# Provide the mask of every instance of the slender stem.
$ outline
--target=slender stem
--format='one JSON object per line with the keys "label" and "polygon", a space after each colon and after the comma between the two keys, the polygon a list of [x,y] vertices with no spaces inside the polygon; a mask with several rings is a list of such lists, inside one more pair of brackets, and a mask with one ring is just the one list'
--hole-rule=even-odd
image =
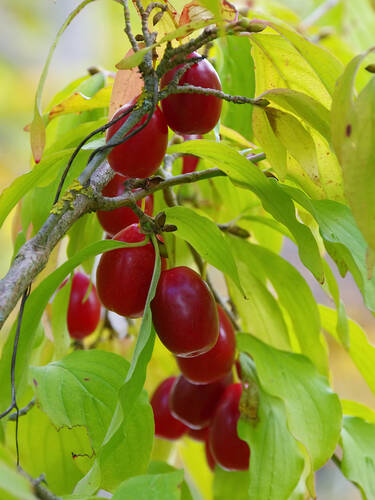
{"label": "slender stem", "polygon": [[10,415],[9,419],[7,420],[12,421],[16,421],[18,417],[24,416],[34,407],[36,402],[35,398],[33,398],[24,408],[20,409],[18,413],[16,412]]}
{"label": "slender stem", "polygon": [[305,31],[312,26],[330,10],[338,4],[340,0],[327,0],[320,5],[307,17],[301,23],[299,27],[300,31]]}

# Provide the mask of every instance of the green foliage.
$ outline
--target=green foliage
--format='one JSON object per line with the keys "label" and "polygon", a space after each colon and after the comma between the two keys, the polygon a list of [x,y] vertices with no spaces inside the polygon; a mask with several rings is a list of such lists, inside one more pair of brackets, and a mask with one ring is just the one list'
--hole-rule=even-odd
{"label": "green foliage", "polygon": [[[375,499],[375,410],[359,401],[341,400],[330,385],[335,378],[330,361],[337,349],[343,348],[370,389],[375,395],[375,349],[362,327],[348,318],[336,272],[353,277],[368,310],[375,313],[375,190],[374,122],[375,78],[364,66],[373,61],[374,8],[370,0],[340,3],[309,25],[322,2],[262,2],[262,12],[251,10],[228,35],[219,37],[211,51],[225,93],[253,97],[261,96],[270,103],[263,107],[224,101],[220,124],[202,140],[170,141],[168,153],[198,155],[200,170],[216,166],[224,175],[175,188],[179,206],[168,207],[160,191],[155,194],[156,212],[165,212],[167,224],[176,225],[177,231],[163,236],[168,252],[168,265],[195,265],[189,249],[199,254],[216,292],[226,301],[227,292],[238,327],[237,344],[243,387],[237,433],[251,447],[250,471],[226,471],[216,465],[213,475],[206,464],[203,445],[187,439],[161,446],[154,438],[155,424],[149,395],[163,378],[177,373],[173,357],[157,342],[150,307],[162,268],[156,236],[150,236],[156,255],[154,270],[142,320],[128,320],[126,339],[118,338],[107,317],[100,324],[93,346],[83,340],[83,350],[73,350],[66,322],[72,280],[60,286],[80,264],[91,276],[98,254],[128,245],[114,240],[102,241],[103,231],[95,214],[84,214],[67,232],[26,302],[16,360],[15,385],[19,407],[35,396],[36,404],[20,421],[18,440],[22,467],[34,478],[45,473],[49,490],[67,500],[91,500],[101,487],[113,494],[113,499],[190,500],[300,500],[316,496],[314,473],[332,458],[347,478],[359,488],[364,499]],[[60,178],[75,148],[94,130],[106,124],[114,76],[105,70],[76,79],[56,94],[47,107],[42,109],[42,94],[50,62],[58,40],[75,16],[92,0],[81,1],[61,27],[47,57],[36,94],[32,124],[28,126],[35,165],[0,193],[0,226],[14,224],[14,256],[25,241],[38,232],[49,215]],[[177,47],[211,24],[223,27],[226,4],[211,0],[189,5],[190,22],[184,25],[179,16],[187,2],[172,4],[153,28],[158,32],[153,45],[123,57],[116,68],[129,71],[128,92],[143,57],[153,49],[156,65],[168,42]],[[6,500],[35,498],[29,481],[15,470],[14,421],[0,421],[0,498]],[[9,334],[0,341],[0,412],[11,402],[10,374],[17,323],[13,315]],[[83,171],[93,150],[106,143],[102,132],[85,145],[74,160],[63,187],[64,192]],[[330,297],[335,309],[319,305],[310,286],[314,279]],[[303,270],[290,262],[282,247],[286,239],[296,245]],[[251,20],[261,18],[264,32],[237,34]],[[181,171],[181,158],[164,177]],[[251,162],[251,154],[265,153],[264,161]],[[141,26],[131,5],[132,26]],[[332,35],[323,30],[327,25],[336,30]],[[233,234],[222,232],[220,223]],[[247,233],[235,236],[236,229]]]}

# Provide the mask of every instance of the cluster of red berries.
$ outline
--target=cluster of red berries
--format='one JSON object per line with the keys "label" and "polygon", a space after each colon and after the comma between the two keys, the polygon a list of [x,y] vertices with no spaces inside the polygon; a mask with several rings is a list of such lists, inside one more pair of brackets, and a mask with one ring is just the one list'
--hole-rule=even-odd
{"label": "cluster of red berries", "polygon": [[[236,428],[239,415],[238,405],[241,394],[241,384],[232,384],[232,367],[235,354],[235,334],[230,321],[221,307],[216,305],[213,295],[207,285],[196,272],[187,267],[166,268],[166,260],[162,257],[161,274],[151,307],[154,326],[162,343],[175,355],[182,374],[177,379],[169,378],[158,387],[151,401],[154,410],[156,435],[169,439],[175,439],[188,431],[193,438],[205,441],[208,460],[211,467],[216,463],[227,469],[238,470],[248,468],[249,449],[246,443],[238,438]],[[167,97],[155,110],[145,128],[125,142],[114,147],[108,156],[108,160],[116,175],[103,191],[104,195],[111,197],[121,195],[125,188],[124,183],[128,177],[144,178],[153,174],[159,166],[166,152],[169,127],[189,140],[199,138],[215,126],[220,116],[221,100],[216,97],[196,94],[178,94]],[[126,317],[135,318],[142,316],[154,269],[155,251],[151,241],[142,246],[116,249],[102,255],[97,270],[96,281],[100,302],[109,310]],[[82,339],[94,331],[100,319],[100,304],[94,284],[88,294],[89,278],[80,272],[73,277],[68,313],[68,329],[73,338]],[[125,207],[110,211],[100,211],[97,215],[102,226],[113,239],[129,243],[137,243],[145,240],[145,235],[141,232],[138,219],[131,209]],[[221,89],[220,81],[214,69],[207,60],[201,60],[186,71],[179,81],[180,85],[191,84],[206,88]],[[195,170],[199,158],[189,156],[184,159],[183,173]],[[107,140],[127,121],[128,114],[108,129]],[[152,216],[153,198],[148,195],[145,200],[144,212]],[[161,87],[165,87],[173,78],[178,67],[163,76]],[[125,112],[134,103],[128,103],[117,111],[115,117]],[[195,52],[188,57],[197,57]],[[137,125],[144,123],[146,116]]]}
{"label": "cluster of red berries", "polygon": [[[171,440],[178,439],[186,433],[194,439],[204,442],[208,465],[213,469],[216,463],[227,470],[246,470],[249,465],[250,447],[237,436],[237,424],[240,414],[238,408],[243,386],[239,383],[233,383],[232,369],[235,353],[235,335],[231,322],[223,309],[216,304],[207,287],[207,297],[201,296],[195,311],[195,303],[189,303],[189,281],[188,277],[196,274],[188,268],[181,267],[168,271],[180,276],[181,281],[187,281],[188,286],[180,284],[180,288],[173,288],[177,281],[166,276],[152,304],[153,313],[159,311],[160,300],[165,308],[171,299],[171,307],[168,318],[161,308],[162,322],[154,322],[156,330],[163,343],[176,354],[177,363],[182,373],[178,378],[172,377],[166,379],[158,387],[152,397],[151,402],[154,412],[156,436]],[[208,346],[212,342],[208,340],[216,326],[212,304],[217,310],[219,323],[217,340],[211,348],[203,350],[202,344],[205,338]],[[180,320],[186,322],[179,325],[174,323],[183,310],[188,314]],[[192,336],[195,343],[189,348],[188,341]],[[200,281],[206,286],[197,274],[194,281]],[[178,308],[180,298],[186,299],[187,303],[182,302]],[[201,344],[200,351],[196,350],[198,340]],[[188,328],[192,328],[190,336],[186,336]],[[172,328],[175,332],[172,337]]]}

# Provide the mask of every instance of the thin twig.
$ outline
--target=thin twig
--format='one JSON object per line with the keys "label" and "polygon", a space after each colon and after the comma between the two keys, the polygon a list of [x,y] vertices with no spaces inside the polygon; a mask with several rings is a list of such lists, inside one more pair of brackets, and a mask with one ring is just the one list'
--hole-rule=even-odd
{"label": "thin twig", "polygon": [[8,421],[16,421],[18,417],[24,416],[34,407],[36,402],[35,398],[33,398],[25,407],[20,410],[19,411],[18,413],[16,412],[10,415]]}
{"label": "thin twig", "polygon": [[260,98],[250,98],[243,96],[234,96],[230,94],[224,93],[223,91],[215,89],[201,87],[187,84],[180,86],[173,85],[169,84],[165,89],[160,92],[160,99],[164,99],[167,95],[176,94],[200,94],[210,96],[214,96],[226,101],[231,102],[238,104],[249,104],[258,106],[262,107],[266,107],[269,103],[268,99]]}
{"label": "thin twig", "polygon": [[330,10],[338,4],[340,0],[328,0],[320,5],[307,17],[301,22],[299,27],[300,31],[305,31],[312,26]]}

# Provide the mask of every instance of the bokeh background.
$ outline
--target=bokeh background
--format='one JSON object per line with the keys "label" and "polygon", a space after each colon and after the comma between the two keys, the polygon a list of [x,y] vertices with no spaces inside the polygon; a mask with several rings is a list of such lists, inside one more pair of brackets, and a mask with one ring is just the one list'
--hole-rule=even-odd
{"label": "bokeh background", "polygon": [[[22,128],[31,121],[35,91],[47,53],[57,31],[67,16],[78,5],[78,0],[0,0],[0,191],[16,177],[31,168],[29,136]],[[54,94],[72,80],[86,74],[88,67],[96,66],[114,71],[115,65],[129,48],[123,30],[123,17],[121,6],[113,0],[99,0],[89,5],[73,22],[63,36],[54,55],[45,88],[43,103],[47,105]],[[322,5],[331,7],[319,20],[310,35],[320,37],[323,43],[334,50],[338,37],[345,42],[347,61],[353,54],[364,50],[375,44],[375,0],[282,0],[278,2],[266,0],[249,0],[241,6],[260,7],[273,14],[282,16],[297,27],[312,21]],[[375,408],[374,398],[344,351],[330,343],[332,360],[334,387],[341,397],[362,402]],[[318,498],[322,500],[340,499],[345,500],[360,500],[359,492],[345,481],[331,462],[318,473]],[[364,307],[362,299],[351,277],[347,275],[345,279],[338,277],[342,296],[350,317],[359,322],[371,339],[375,338],[375,321],[371,313]],[[0,277],[4,276],[12,257],[12,217],[9,217],[0,232]],[[328,299],[301,264],[292,243],[286,243],[282,254],[295,265],[306,278],[319,301],[331,305]],[[178,8],[184,3],[180,0],[172,3]]]}

